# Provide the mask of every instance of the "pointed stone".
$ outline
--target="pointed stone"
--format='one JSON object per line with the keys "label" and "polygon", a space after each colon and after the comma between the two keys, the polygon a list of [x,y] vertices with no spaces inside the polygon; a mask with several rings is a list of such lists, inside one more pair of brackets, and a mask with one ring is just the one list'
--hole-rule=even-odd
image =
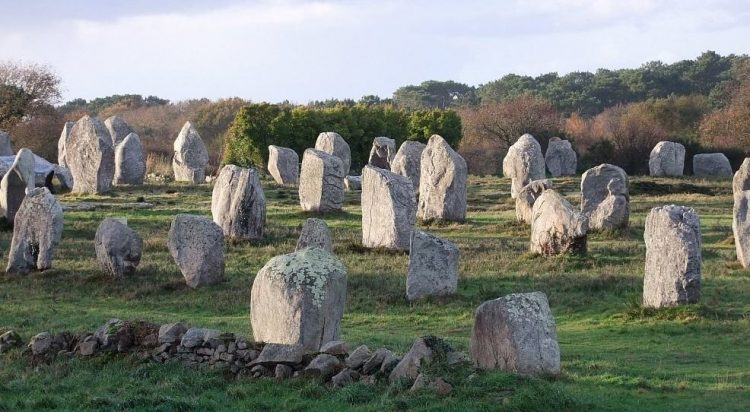
{"label": "pointed stone", "polygon": [[66,157],[66,150],[67,144],[70,134],[75,122],[67,121],[64,126],[58,141],[58,165],[68,168]]}
{"label": "pointed stone", "polygon": [[207,149],[198,132],[193,128],[192,124],[188,120],[184,125],[174,143],[173,169],[174,173],[175,181],[183,181],[195,183],[203,183],[205,180],[205,169],[209,159]]}
{"label": "pointed stone", "polygon": [[12,165],[2,178],[0,182],[0,210],[7,223],[12,225],[16,214],[27,192],[33,190],[35,186],[35,161],[34,154],[28,148],[22,148],[16,156]]}
{"label": "pointed stone", "polygon": [[96,119],[89,116],[85,116],[76,122],[71,131],[66,148],[66,161],[73,177],[73,193],[105,194],[111,190],[115,167],[114,150],[109,133],[104,125]]}
{"label": "pointed stone", "polygon": [[16,215],[6,272],[25,274],[35,269],[40,270],[45,270],[52,267],[53,254],[61,239],[63,228],[63,212],[61,206],[47,188],[36,188],[27,193]]}
{"label": "pointed stone", "polygon": [[319,134],[316,141],[315,148],[316,149],[337,157],[342,161],[341,173],[345,176],[349,174],[351,162],[351,152],[348,143],[338,133],[332,132],[324,132]]}
{"label": "pointed stone", "polygon": [[465,160],[439,135],[433,135],[422,153],[421,162],[420,182],[418,212],[418,218],[427,221],[435,220],[456,221],[462,221],[466,219],[467,168]]}
{"label": "pointed stone", "polygon": [[515,199],[520,190],[530,182],[536,180],[545,179],[545,161],[541,151],[541,147],[537,140],[531,135],[527,133],[523,135],[510,147],[503,161],[503,175],[511,179],[511,197]]}
{"label": "pointed stone", "polygon": [[138,135],[134,133],[130,133],[116,146],[115,153],[115,170],[114,183],[120,185],[126,184],[129,185],[142,185],[143,183],[146,171],[146,164],[143,146]]}

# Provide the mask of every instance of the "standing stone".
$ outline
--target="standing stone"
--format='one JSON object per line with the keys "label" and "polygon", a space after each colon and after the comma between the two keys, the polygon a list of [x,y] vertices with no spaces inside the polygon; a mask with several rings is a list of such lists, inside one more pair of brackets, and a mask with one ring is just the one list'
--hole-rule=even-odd
{"label": "standing stone", "polygon": [[697,177],[731,177],[733,173],[728,158],[722,153],[705,153],[703,154],[696,154],[693,158],[693,174]]}
{"label": "standing stone", "polygon": [[346,269],[336,256],[320,248],[307,248],[293,253],[274,257],[259,271],[253,283],[251,294],[251,322],[255,341],[292,345],[301,345],[306,349],[317,351],[325,343],[338,339],[346,297]]}
{"label": "standing stone", "polygon": [[750,267],[750,190],[745,190],[734,192],[733,219],[732,227],[737,257],[744,269]]}
{"label": "standing stone", "polygon": [[293,149],[273,145],[269,145],[268,148],[269,153],[268,170],[276,183],[280,185],[297,185],[299,178],[299,157]]}
{"label": "standing stone", "polygon": [[627,174],[619,167],[609,164],[602,164],[588,170],[582,175],[581,186],[582,197],[581,210],[589,219],[589,229],[596,230],[622,228],[627,227],[629,222],[629,194]]}
{"label": "standing stone", "polygon": [[303,211],[314,211],[323,212],[340,211],[343,206],[344,197],[343,180],[345,175],[340,158],[322,151],[314,149],[306,149],[303,155],[299,188],[300,205]]}
{"label": "standing stone", "polygon": [[51,268],[54,250],[60,242],[63,229],[63,212],[61,206],[46,187],[32,189],[25,197],[16,215],[6,273],[27,273],[34,269],[43,270]]}
{"label": "standing stone", "polygon": [[373,142],[373,145],[370,152],[368,161],[368,165],[382,169],[391,170],[391,165],[396,152],[395,140],[387,137],[376,137]]}
{"label": "standing stone", "polygon": [[76,122],[71,131],[66,146],[66,161],[73,177],[73,193],[88,193],[97,194],[108,193],[111,189],[115,166],[115,156],[111,138],[105,126],[95,118],[86,115]]}
{"label": "standing stone", "polygon": [[315,149],[338,157],[342,163],[342,175],[345,176],[349,174],[351,162],[351,153],[350,148],[346,141],[337,133],[333,132],[323,132],[318,135],[315,146]]}
{"label": "standing stone", "polygon": [[66,149],[68,140],[73,127],[75,123],[70,121],[67,121],[64,126],[58,141],[58,165],[64,167],[68,167],[66,156]]}
{"label": "standing stone", "polygon": [[429,296],[443,296],[455,294],[457,289],[458,275],[459,251],[454,243],[419,230],[413,230],[411,237],[411,242],[409,256],[409,265],[406,291],[407,299],[411,301]]}
{"label": "standing stone", "polygon": [[118,279],[134,274],[141,258],[143,242],[141,237],[125,223],[117,219],[109,218],[105,218],[100,224],[96,232],[94,243],[96,252],[97,260],[101,268],[111,277]]}
{"label": "standing stone", "polygon": [[533,206],[536,200],[544,190],[553,188],[550,180],[546,179],[532,181],[522,188],[516,197],[515,206],[517,221],[527,224],[530,224],[532,215]]}
{"label": "standing stone", "polygon": [[432,135],[422,153],[421,164],[419,194],[418,217],[425,221],[437,220],[456,221],[464,221],[466,217],[467,201],[467,166],[465,160],[456,152],[450,146],[440,135]]}
{"label": "standing stone", "polygon": [[330,253],[333,253],[332,237],[328,226],[324,220],[315,218],[308,218],[303,225],[295,250],[296,252],[306,248],[320,248],[325,250]]}
{"label": "standing stone", "polygon": [[414,192],[418,197],[420,185],[421,161],[422,153],[426,145],[420,142],[407,140],[403,143],[394,157],[391,163],[391,170],[395,173],[400,175],[409,177],[412,181]]}
{"label": "standing stone", "polygon": [[530,250],[543,255],[555,255],[567,252],[585,253],[587,248],[587,221],[586,216],[579,212],[559,193],[552,189],[547,189],[537,198],[532,210]]}
{"label": "standing stone", "polygon": [[224,258],[224,235],[221,228],[209,219],[199,216],[184,214],[178,214],[172,221],[168,236],[168,249],[183,275],[188,286],[192,288],[218,283],[223,280],[225,267]]}
{"label": "standing stone", "polygon": [[550,374],[557,376],[560,372],[560,352],[557,340],[555,321],[551,313],[546,295],[541,292],[512,294],[485,302],[477,308],[470,344],[471,357],[476,367],[483,369],[497,369],[525,376],[534,376]]}
{"label": "standing stone", "polygon": [[27,192],[33,190],[35,186],[35,163],[34,154],[28,148],[22,148],[17,154],[13,163],[0,182],[0,210],[7,223],[12,225],[16,214]]}
{"label": "standing stone", "polygon": [[531,181],[545,178],[545,160],[542,154],[540,145],[532,135],[527,133],[523,135],[510,147],[503,161],[503,176],[511,178],[511,197],[515,198],[520,190]]}
{"label": "standing stone", "polygon": [[353,176],[349,175],[351,176],[346,176],[344,180],[344,186],[345,190],[350,191],[352,191],[361,190],[362,184],[362,176]]}
{"label": "standing stone", "polygon": [[209,159],[207,149],[198,132],[193,128],[192,124],[188,120],[184,125],[174,143],[173,169],[175,178],[175,181],[185,181],[195,183],[203,183],[205,180],[205,169]]}
{"label": "standing stone", "polygon": [[653,208],[647,216],[644,235],[646,246],[646,260],[643,293],[643,306],[660,308],[698,302],[700,296],[701,280],[701,238],[699,217],[692,208],[682,206],[671,205]]}
{"label": "standing stone", "polygon": [[0,156],[11,156],[15,154],[15,151],[10,138],[9,134],[5,132],[0,130]]}
{"label": "standing stone", "polygon": [[553,177],[566,176],[570,176],[575,175],[577,167],[577,156],[568,140],[563,140],[558,137],[552,137],[549,141],[547,150],[545,154],[545,162],[548,170]]}
{"label": "standing stone", "polygon": [[408,177],[398,175],[385,169],[370,166],[366,166],[363,170],[363,178],[361,202],[362,208],[362,243],[365,248],[384,248],[394,250],[405,250],[409,248],[410,237],[416,221],[416,203],[411,181]]}
{"label": "standing stone", "polygon": [[685,147],[679,143],[667,141],[660,141],[652,150],[649,157],[649,171],[651,176],[683,176],[685,154]]}
{"label": "standing stone", "polygon": [[134,131],[124,120],[121,115],[117,114],[110,117],[105,120],[104,124],[108,131],[111,138],[112,143],[113,147],[117,147],[129,134],[134,133]]}
{"label": "standing stone", "polygon": [[130,133],[115,147],[115,168],[114,183],[120,185],[124,184],[131,185],[142,185],[143,183],[146,171],[146,165],[143,146],[138,135],[134,133]]}
{"label": "standing stone", "polygon": [[743,162],[735,174],[734,173],[732,188],[735,196],[742,192],[750,189],[750,158],[745,158]]}
{"label": "standing stone", "polygon": [[214,184],[211,208],[213,221],[221,227],[225,236],[232,239],[243,240],[257,240],[263,238],[266,215],[266,202],[259,176],[255,169],[238,167],[234,165],[226,165],[222,169]]}

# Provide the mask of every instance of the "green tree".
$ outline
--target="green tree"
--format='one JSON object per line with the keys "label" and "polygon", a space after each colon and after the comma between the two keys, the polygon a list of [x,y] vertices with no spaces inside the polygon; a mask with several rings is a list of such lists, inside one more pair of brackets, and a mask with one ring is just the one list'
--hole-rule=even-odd
{"label": "green tree", "polygon": [[29,110],[33,97],[20,88],[15,86],[0,84],[0,129],[4,130],[18,123]]}
{"label": "green tree", "polygon": [[229,130],[224,152],[224,163],[246,166],[253,166],[262,170],[268,157],[268,145],[274,143],[271,124],[281,110],[278,106],[266,103],[261,104],[253,104],[242,107],[236,116]]}

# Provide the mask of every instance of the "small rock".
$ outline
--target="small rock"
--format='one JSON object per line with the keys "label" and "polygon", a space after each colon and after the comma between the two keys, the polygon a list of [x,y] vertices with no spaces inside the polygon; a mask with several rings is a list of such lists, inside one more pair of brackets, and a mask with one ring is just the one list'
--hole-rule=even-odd
{"label": "small rock", "polygon": [[89,340],[91,341],[82,342],[79,346],[79,351],[81,356],[90,356],[94,354],[98,348],[98,344],[99,345],[97,340]]}
{"label": "small rock", "polygon": [[396,366],[390,374],[389,377],[389,381],[392,382],[396,381],[402,378],[411,379],[416,379],[420,367],[431,362],[432,360],[433,354],[432,350],[424,339],[420,337],[416,339],[410,350]]}
{"label": "small rock", "polygon": [[182,322],[175,323],[165,324],[160,327],[158,337],[158,342],[162,344],[167,343],[175,343],[180,341],[187,330],[187,328]]}
{"label": "small rock", "polygon": [[267,368],[261,365],[256,365],[252,367],[250,371],[253,377],[256,378],[268,375],[269,372]]}
{"label": "small rock", "polygon": [[275,378],[278,380],[283,380],[292,377],[294,370],[292,367],[284,364],[277,364],[275,368]]}
{"label": "small rock", "polygon": [[346,364],[349,368],[353,369],[357,369],[361,367],[371,356],[371,352],[366,345],[361,345],[352,352],[346,360]]}
{"label": "small rock", "polygon": [[305,355],[309,353],[302,345],[290,345],[269,343],[264,346],[257,359],[251,362],[255,365],[269,365],[282,363],[289,365],[298,365],[302,363]]}
{"label": "small rock", "polygon": [[332,377],[331,380],[333,387],[338,388],[344,387],[354,383],[358,379],[360,375],[355,371],[347,368]]}
{"label": "small rock", "polygon": [[48,332],[43,332],[33,336],[29,344],[34,355],[44,355],[49,352],[52,346],[53,340],[52,335]]}
{"label": "small rock", "polygon": [[320,354],[312,360],[308,366],[304,368],[303,373],[305,376],[318,378],[323,382],[327,381],[339,371],[342,367],[342,362],[335,356],[327,354]]}
{"label": "small rock", "polygon": [[338,340],[334,340],[324,344],[321,346],[320,351],[321,353],[325,353],[336,356],[346,356],[349,350],[349,346],[346,342]]}
{"label": "small rock", "polygon": [[452,352],[448,352],[446,356],[448,365],[451,366],[463,363],[470,363],[470,358],[466,353],[458,351],[454,351]]}
{"label": "small rock", "polygon": [[380,370],[382,364],[387,355],[392,355],[391,351],[385,348],[378,348],[373,354],[364,364],[362,368],[362,372],[369,375],[376,371]]}

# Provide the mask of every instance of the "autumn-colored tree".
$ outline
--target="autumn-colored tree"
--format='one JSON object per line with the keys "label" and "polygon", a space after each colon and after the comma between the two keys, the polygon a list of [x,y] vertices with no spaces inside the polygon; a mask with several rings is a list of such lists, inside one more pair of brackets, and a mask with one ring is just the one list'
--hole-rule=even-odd
{"label": "autumn-colored tree", "polygon": [[725,89],[725,103],[724,107],[706,116],[700,126],[700,138],[703,145],[722,149],[741,148],[746,154],[750,154],[748,150],[750,143],[750,59],[737,65],[733,71],[733,77],[731,82]]}

